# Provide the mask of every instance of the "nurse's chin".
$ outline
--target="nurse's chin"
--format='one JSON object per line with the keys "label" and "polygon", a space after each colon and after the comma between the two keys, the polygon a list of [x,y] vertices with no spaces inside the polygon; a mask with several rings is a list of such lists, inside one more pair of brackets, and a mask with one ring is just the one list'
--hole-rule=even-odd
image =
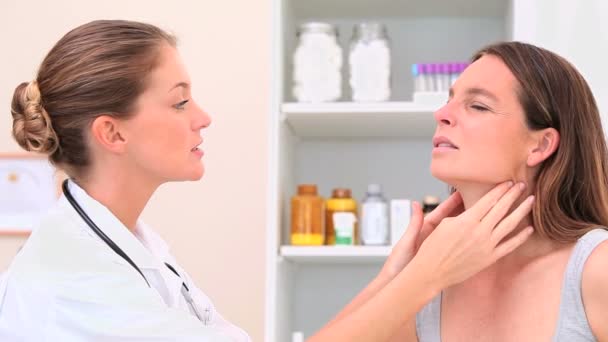
{"label": "nurse's chin", "polygon": [[196,168],[192,168],[189,170],[183,170],[187,172],[184,172],[177,176],[172,178],[171,181],[196,181],[200,180],[204,176],[205,170],[204,166],[201,164]]}
{"label": "nurse's chin", "polygon": [[192,181],[196,181],[201,180],[204,175],[205,171],[204,167],[201,165],[200,169],[194,172],[193,173],[188,180]]}

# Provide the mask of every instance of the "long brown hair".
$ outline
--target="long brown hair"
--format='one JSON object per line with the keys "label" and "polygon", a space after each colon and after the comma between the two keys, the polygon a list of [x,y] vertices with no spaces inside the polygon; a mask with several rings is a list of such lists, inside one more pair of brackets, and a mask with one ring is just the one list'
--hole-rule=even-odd
{"label": "long brown hair", "polygon": [[485,47],[472,57],[473,62],[485,55],[492,55],[501,59],[510,70],[518,81],[517,95],[525,113],[528,129],[537,130],[552,127],[560,133],[560,143],[555,153],[543,162],[536,177],[536,187],[534,191],[536,199],[532,215],[535,231],[542,236],[561,242],[573,242],[589,231],[599,226],[608,227],[608,152],[598,108],[593,95],[586,81],[573,65],[558,55],[545,49],[521,42],[505,42]]}
{"label": "long brown hair", "polygon": [[136,100],[146,89],[147,77],[159,62],[160,50],[163,44],[176,45],[176,39],[171,35],[152,25],[136,22],[117,20],[101,20],[87,23],[72,30],[60,39],[45,57],[34,81],[21,83],[15,90],[11,107],[13,119],[13,137],[24,150],[47,154],[52,164],[62,167],[72,178],[81,173],[91,164],[86,137],[86,130],[93,120],[100,115],[112,115],[116,117],[127,118],[133,113]]}

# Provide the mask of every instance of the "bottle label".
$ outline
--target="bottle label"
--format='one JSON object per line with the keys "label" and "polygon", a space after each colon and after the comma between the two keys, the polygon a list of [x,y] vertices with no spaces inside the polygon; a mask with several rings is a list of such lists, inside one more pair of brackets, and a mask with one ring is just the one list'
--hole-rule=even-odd
{"label": "bottle label", "polygon": [[349,212],[337,212],[333,214],[333,220],[335,231],[335,245],[354,245],[354,225],[356,221],[356,217],[353,213]]}

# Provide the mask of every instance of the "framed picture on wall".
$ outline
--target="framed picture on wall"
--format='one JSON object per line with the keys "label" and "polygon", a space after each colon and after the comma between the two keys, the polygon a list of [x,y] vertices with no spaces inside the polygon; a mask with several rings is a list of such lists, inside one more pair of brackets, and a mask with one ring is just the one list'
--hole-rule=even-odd
{"label": "framed picture on wall", "polygon": [[26,235],[30,233],[34,225],[51,206],[57,201],[60,189],[58,176],[55,168],[50,164],[45,156],[30,154],[0,154],[0,235]]}

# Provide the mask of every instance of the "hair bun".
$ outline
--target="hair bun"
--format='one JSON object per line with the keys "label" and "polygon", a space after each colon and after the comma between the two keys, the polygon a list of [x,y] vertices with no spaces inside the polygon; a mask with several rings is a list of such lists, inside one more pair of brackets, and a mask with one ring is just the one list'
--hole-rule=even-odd
{"label": "hair bun", "polygon": [[28,151],[52,155],[58,148],[58,138],[52,127],[51,118],[41,104],[41,94],[36,81],[28,83],[26,82],[20,84],[15,90],[13,97],[11,111],[13,119],[13,137],[22,148]]}

